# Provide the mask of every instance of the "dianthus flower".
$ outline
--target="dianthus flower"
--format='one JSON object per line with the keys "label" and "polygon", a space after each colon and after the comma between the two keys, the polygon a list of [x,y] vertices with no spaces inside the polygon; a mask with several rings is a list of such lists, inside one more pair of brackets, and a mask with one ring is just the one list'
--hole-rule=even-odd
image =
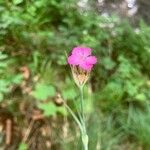
{"label": "dianthus flower", "polygon": [[78,66],[83,69],[89,71],[92,69],[94,64],[96,64],[97,60],[96,57],[91,55],[91,51],[92,51],[90,48],[86,47],[77,47],[73,48],[71,55],[68,57],[68,62],[69,64],[74,66]]}
{"label": "dianthus flower", "polygon": [[84,85],[88,79],[89,77],[90,72],[93,67],[94,63],[95,65],[97,61],[96,57],[91,55],[91,51],[92,51],[90,48],[86,47],[79,47],[80,46],[73,48],[73,49],[70,56],[68,58],[68,63],[70,64],[73,76],[75,82],[79,87],[84,86]]}

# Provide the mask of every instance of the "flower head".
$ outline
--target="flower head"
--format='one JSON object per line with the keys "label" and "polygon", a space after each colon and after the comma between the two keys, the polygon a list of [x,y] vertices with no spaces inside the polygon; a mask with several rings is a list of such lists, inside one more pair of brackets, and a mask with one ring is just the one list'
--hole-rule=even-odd
{"label": "flower head", "polygon": [[71,54],[68,58],[68,62],[69,64],[74,66],[78,66],[83,69],[87,71],[90,71],[93,67],[94,63],[95,65],[97,61],[96,57],[91,55],[91,51],[92,51],[90,48],[86,47],[76,47],[74,48],[73,49]]}
{"label": "flower head", "polygon": [[97,61],[96,57],[91,55],[91,49],[87,47],[76,47],[74,48],[73,49],[71,54],[68,58],[68,63],[70,64],[73,76],[75,82],[79,87],[84,86],[84,85],[88,79],[90,74],[90,72],[93,67],[93,66]]}

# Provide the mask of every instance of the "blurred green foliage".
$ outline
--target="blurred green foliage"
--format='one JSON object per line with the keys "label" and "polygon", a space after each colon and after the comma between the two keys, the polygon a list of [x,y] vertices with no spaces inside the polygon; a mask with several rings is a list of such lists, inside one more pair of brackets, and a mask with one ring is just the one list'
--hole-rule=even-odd
{"label": "blurred green foliage", "polygon": [[[121,143],[125,138],[119,138],[124,135],[130,137],[131,134],[139,145],[144,145],[144,148],[149,146],[148,135],[150,123],[147,119],[147,114],[143,112],[149,104],[150,94],[150,37],[150,26],[141,21],[136,28],[132,27],[127,20],[121,20],[116,16],[101,16],[92,9],[87,10],[83,10],[78,6],[76,0],[65,0],[61,1],[57,0],[18,0],[6,1],[0,0],[0,87],[0,99],[1,103],[5,103],[17,95],[12,88],[16,86],[21,86],[23,78],[19,68],[23,66],[28,66],[31,74],[30,75],[29,83],[32,89],[32,94],[25,95],[22,91],[22,97],[26,96],[34,98],[38,107],[43,110],[46,116],[52,116],[59,112],[63,115],[67,114],[61,107],[57,107],[52,101],[58,92],[60,93],[65,100],[78,99],[77,89],[75,89],[74,83],[71,77],[70,69],[66,61],[66,51],[69,55],[70,50],[75,46],[79,45],[83,45],[91,47],[98,60],[96,67],[92,71],[90,80],[85,91],[85,96],[87,99],[86,105],[94,112],[98,112],[100,117],[96,116],[96,119],[91,121],[96,123],[96,128],[93,132],[89,130],[90,136],[95,135],[95,142],[101,139],[98,143],[102,143],[101,148],[105,150],[109,150],[118,149],[113,146]],[[129,116],[135,116],[130,118],[130,124],[128,124],[128,112],[130,112],[130,103],[139,112],[134,112]],[[107,128],[104,127],[109,123],[104,121],[104,126],[100,127],[103,121],[108,119],[112,116],[113,125]],[[96,144],[91,144],[91,149],[96,149]],[[42,102],[49,99],[48,103]],[[38,75],[38,81],[34,80]],[[92,125],[89,118],[89,126]],[[107,145],[108,138],[110,143]],[[121,118],[123,115],[123,121]],[[101,120],[99,123],[97,120]]]}
{"label": "blurred green foliage", "polygon": [[27,150],[27,145],[24,143],[20,143],[19,148],[19,150]]}

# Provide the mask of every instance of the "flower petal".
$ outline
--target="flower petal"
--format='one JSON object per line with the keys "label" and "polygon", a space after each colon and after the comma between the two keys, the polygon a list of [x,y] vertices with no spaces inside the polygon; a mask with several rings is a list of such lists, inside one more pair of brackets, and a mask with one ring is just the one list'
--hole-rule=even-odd
{"label": "flower petal", "polygon": [[80,47],[74,47],[72,51],[72,55],[82,55]]}
{"label": "flower petal", "polygon": [[81,48],[83,52],[84,57],[85,56],[86,57],[90,55],[91,55],[91,49],[87,47],[83,47]]}
{"label": "flower petal", "polygon": [[87,47],[79,47],[81,46],[73,48],[72,53],[73,55],[77,55],[80,56],[78,55],[86,57],[90,55],[91,55],[91,49]]}
{"label": "flower petal", "polygon": [[81,63],[80,62],[79,67],[81,67],[83,69],[88,70],[86,71],[90,71],[92,69],[93,65],[90,65],[85,62]]}
{"label": "flower petal", "polygon": [[72,55],[68,57],[68,60],[67,60],[70,65],[78,65],[79,63],[78,57],[76,55]]}
{"label": "flower petal", "polygon": [[94,56],[88,56],[85,61],[86,63],[90,65],[90,64],[93,65],[91,64],[96,64],[97,60],[98,59]]}

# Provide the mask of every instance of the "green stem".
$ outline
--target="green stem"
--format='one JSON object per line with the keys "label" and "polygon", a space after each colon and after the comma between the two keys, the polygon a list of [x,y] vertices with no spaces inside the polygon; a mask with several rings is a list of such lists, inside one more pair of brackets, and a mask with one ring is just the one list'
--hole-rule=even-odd
{"label": "green stem", "polygon": [[81,106],[80,110],[81,111],[77,110],[79,117],[79,119],[76,115],[66,103],[65,101],[64,104],[67,109],[72,116],[74,120],[75,120],[79,127],[81,132],[81,136],[84,150],[88,150],[88,137],[85,124],[84,108],[83,93],[83,86],[81,86],[80,89],[80,95],[81,97],[80,102],[80,106]]}
{"label": "green stem", "polygon": [[64,104],[67,109],[74,119],[78,125],[81,131],[82,131],[82,126],[80,122],[74,113],[68,105],[64,102]]}
{"label": "green stem", "polygon": [[84,108],[83,104],[84,106],[83,97],[83,87],[81,85],[80,90],[80,94],[81,98],[80,101],[81,109],[80,107],[81,111],[81,115],[83,119],[83,125],[85,122],[84,112]]}
{"label": "green stem", "polygon": [[82,129],[81,133],[82,135],[82,141],[84,149],[84,150],[88,150],[88,137],[86,129],[85,122],[84,108],[83,92],[83,86],[80,87],[80,88],[81,102],[80,100],[81,104],[81,109],[82,123],[81,121]]}
{"label": "green stem", "polygon": [[79,119],[79,120],[82,125],[83,121],[81,114],[79,109],[78,111],[78,107],[74,99],[73,102],[77,111],[77,112]]}
{"label": "green stem", "polygon": [[84,150],[88,150],[88,136],[85,132],[85,135],[83,132],[82,137],[82,141],[84,149]]}

